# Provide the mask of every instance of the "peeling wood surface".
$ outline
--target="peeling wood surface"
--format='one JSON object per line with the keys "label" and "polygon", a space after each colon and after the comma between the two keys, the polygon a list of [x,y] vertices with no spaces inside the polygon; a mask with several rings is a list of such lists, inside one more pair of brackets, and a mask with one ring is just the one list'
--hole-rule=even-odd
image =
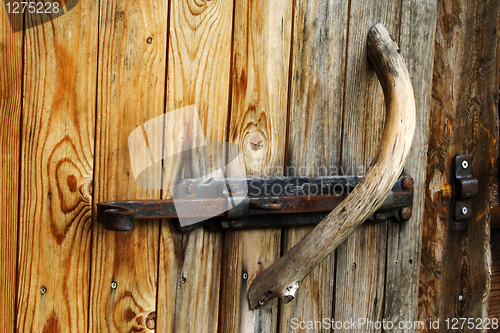
{"label": "peeling wood surface", "polygon": [[86,331],[88,327],[91,227],[92,184],[94,156],[95,93],[97,54],[97,28],[98,10],[96,1],[81,1],[79,9],[71,11],[49,24],[40,25],[19,34],[24,34],[24,67],[21,168],[18,262],[17,319],[16,331]]}
{"label": "peeling wood surface", "polygon": [[[496,57],[497,53],[497,25],[500,3],[496,1],[475,2],[454,0],[439,1],[437,16],[431,109],[429,135],[429,148],[427,156],[427,174],[419,292],[419,320],[455,318],[487,318],[487,304],[490,284],[489,269],[489,205],[492,193],[492,179],[495,168],[494,163],[497,151],[498,133],[498,83]],[[456,154],[473,154],[472,173],[479,183],[479,195],[472,200],[473,216],[466,229],[455,230],[453,216],[453,177],[451,165]],[[461,332],[473,331],[465,328]],[[447,331],[444,326],[439,332]]]}
{"label": "peeling wood surface", "polygon": [[[0,121],[2,125],[0,132],[0,176],[2,181],[0,188],[0,200],[2,204],[0,215],[0,291],[2,289],[3,303],[0,307],[0,332],[13,332],[15,328],[16,316],[16,273],[19,187],[19,163],[21,134],[20,129],[21,117],[23,51],[23,34],[13,34],[8,20],[4,19],[0,23],[0,62],[3,66],[0,72]],[[18,16],[14,16],[13,25],[22,28],[22,19]],[[4,15],[3,9],[0,9],[0,15]]]}

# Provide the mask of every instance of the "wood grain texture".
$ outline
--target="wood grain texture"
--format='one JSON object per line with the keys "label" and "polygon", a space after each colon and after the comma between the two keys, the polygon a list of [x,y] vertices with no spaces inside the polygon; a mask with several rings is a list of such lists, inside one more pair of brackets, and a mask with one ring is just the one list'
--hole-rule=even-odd
{"label": "wood grain texture", "polygon": [[500,318],[500,230],[492,230],[490,235],[491,243],[491,257],[492,261],[491,274],[491,280],[489,300],[488,307],[489,308],[488,315],[490,319],[496,318]]}
{"label": "wood grain texture", "polygon": [[[232,91],[229,141],[238,144],[247,176],[268,176],[282,172],[285,158],[285,151],[288,87],[292,15],[292,2],[261,1],[239,0],[235,2],[231,91]],[[248,288],[258,273],[280,257],[280,230],[266,230],[244,230],[225,233],[223,240],[220,317],[220,332],[275,332],[277,328],[278,302],[276,301],[266,307],[254,311],[249,309],[247,296]],[[242,278],[245,273],[247,278]]]}
{"label": "wood grain texture", "polygon": [[[91,209],[92,193],[96,68],[97,60],[97,2],[82,0],[76,8],[52,21],[25,31],[23,111],[21,166],[21,189],[19,238],[17,331],[56,332],[62,331],[85,332],[88,326]],[[41,292],[42,286],[47,292]]]}
{"label": "wood grain texture", "polygon": [[279,297],[286,303],[293,299],[300,283],[316,266],[340,245],[361,224],[380,207],[399,177],[410,149],[415,127],[415,106],[412,87],[407,69],[400,55],[396,43],[392,40],[383,24],[378,24],[369,30],[366,50],[371,63],[383,88],[387,117],[380,145],[367,172],[347,198],[340,203],[329,215],[287,253],[271,266],[258,275],[250,287],[248,295],[251,309],[264,304],[275,297]]}
{"label": "wood grain texture", "polygon": [[[137,185],[133,176],[130,162],[148,155],[147,149],[134,151],[134,156],[129,155],[128,138],[133,130],[147,121],[164,113],[164,107],[168,11],[166,2],[135,1],[106,1],[100,3],[99,60],[97,87],[96,155],[94,196],[96,202],[111,200],[140,199],[160,199],[160,189],[143,189]],[[145,221],[136,225],[134,231],[121,233],[106,230],[94,220],[92,248],[92,274],[89,330],[93,332],[128,332],[149,331],[147,318],[156,311],[159,237],[159,221]],[[116,288],[111,288],[112,282],[116,282]],[[147,139],[155,138],[154,134]]]}
{"label": "wood grain texture", "polygon": [[[195,105],[208,142],[222,142],[227,140],[227,130],[233,8],[233,2],[225,0],[198,1],[190,0],[174,0],[171,4],[169,23],[168,65],[166,106],[167,112],[186,106]],[[161,224],[160,245],[160,256],[158,309],[167,315],[158,315],[157,330],[163,332],[216,332],[218,327],[220,278],[220,262],[222,239],[222,234],[200,228],[188,234],[182,235],[166,221]],[[195,164],[191,165],[189,170],[180,170],[180,174],[198,176]],[[166,197],[170,194],[165,192],[162,196]]]}
{"label": "wood grain texture", "polygon": [[[347,39],[348,2],[316,1],[303,0],[295,2],[290,97],[289,133],[287,145],[287,166],[291,167],[289,175],[314,176],[340,174],[340,153],[342,126],[345,71],[345,54]],[[292,318],[306,321],[332,317],[335,255],[331,254],[303,280],[293,301],[288,304],[280,304],[280,332],[291,332]],[[283,253],[285,253],[310,231],[311,227],[284,229]]]}
{"label": "wood grain texture", "polygon": [[[16,289],[17,233],[18,227],[19,191],[19,155],[21,140],[21,134],[20,130],[21,116],[23,45],[23,33],[14,34],[8,20],[4,19],[0,23],[0,62],[2,66],[0,73],[0,120],[2,124],[0,131],[0,149],[2,153],[0,157],[0,176],[2,181],[0,188],[0,200],[2,204],[2,210],[0,214],[0,290],[2,290],[3,300],[0,310],[0,332],[10,332],[15,331]],[[22,16],[16,15],[13,24],[22,29]],[[7,15],[3,6],[1,6],[0,14],[3,18]]]}
{"label": "wood grain texture", "polygon": [[[488,264],[489,206],[492,190],[492,179],[498,139],[498,89],[496,56],[497,48],[497,22],[500,6],[499,1],[487,1],[475,2],[455,0],[439,1],[437,16],[431,109],[427,165],[426,191],[419,292],[419,319],[425,321],[438,318],[442,320],[453,317],[482,318],[487,317],[487,302],[490,281]],[[453,157],[458,154],[473,154],[472,174],[479,181],[479,195],[472,200],[473,214],[466,229],[455,230],[453,215]],[[462,332],[470,331],[465,327]],[[442,327],[440,331],[447,331]]]}
{"label": "wood grain texture", "polygon": [[[405,173],[412,176],[414,180],[414,191],[412,215],[410,220],[402,223],[390,221],[388,228],[386,275],[383,318],[394,323],[411,321],[415,322],[417,318],[418,302],[418,283],[425,187],[425,174],[426,170],[425,159],[427,153],[428,127],[430,107],[435,28],[437,4],[437,0],[403,0],[400,34],[400,48],[409,70],[414,90],[416,109],[416,130],[411,148],[405,167]],[[414,329],[404,329],[403,332],[414,332]]]}
{"label": "wood grain texture", "polygon": [[[349,36],[347,48],[347,59],[344,106],[345,110],[342,141],[342,155],[341,166],[353,175],[367,169],[374,155],[376,148],[380,141],[385,120],[384,100],[380,86],[373,70],[368,64],[366,54],[366,43],[367,33],[371,27],[380,22],[386,25],[395,42],[398,44],[401,12],[401,0],[383,1],[361,1],[353,0],[350,5]],[[344,321],[353,318],[366,318],[373,321],[382,320],[386,263],[387,225],[383,223],[366,224],[357,229],[336,251],[337,259],[334,314],[334,319]],[[371,332],[376,330],[366,328],[357,331]]]}

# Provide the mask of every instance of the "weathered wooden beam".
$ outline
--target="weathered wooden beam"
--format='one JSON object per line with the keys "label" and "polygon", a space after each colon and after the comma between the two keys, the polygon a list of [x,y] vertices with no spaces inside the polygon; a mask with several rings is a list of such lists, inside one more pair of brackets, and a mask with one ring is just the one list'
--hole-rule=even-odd
{"label": "weathered wooden beam", "polygon": [[[427,167],[419,289],[419,320],[426,322],[454,318],[486,318],[487,314],[490,278],[489,237],[490,205],[498,144],[498,30],[500,2],[496,0],[475,1],[459,0],[441,0],[438,5],[436,30],[428,151],[427,156]],[[472,154],[472,176],[478,179],[479,189],[478,195],[472,199],[472,215],[467,228],[459,230],[454,229],[454,174],[453,161],[457,154]],[[428,332],[449,332],[447,325],[440,325],[440,329],[433,329]],[[473,329],[464,327],[463,332],[476,331],[476,325]]]}
{"label": "weathered wooden beam", "polygon": [[278,296],[285,302],[292,300],[303,278],[343,241],[360,224],[380,206],[400,174],[412,142],[415,125],[415,106],[412,87],[407,69],[396,45],[383,25],[378,23],[370,32],[368,38],[368,57],[375,70],[384,91],[387,112],[386,121],[381,144],[367,173],[351,194],[310,233],[274,264],[265,270],[258,276],[250,287],[248,297],[252,310]]}
{"label": "weathered wooden beam", "polygon": [[9,25],[9,20],[3,19],[0,23],[0,62],[2,66],[0,77],[0,120],[2,124],[0,131],[0,149],[2,153],[0,157],[0,176],[2,180],[0,187],[0,200],[2,204],[0,215],[0,289],[2,293],[3,301],[0,307],[0,332],[15,332],[16,282],[16,267],[19,196],[19,173],[21,134],[20,128],[21,116],[23,45],[23,33],[13,33],[12,25],[15,30],[23,28],[23,15],[11,15],[12,21]]}

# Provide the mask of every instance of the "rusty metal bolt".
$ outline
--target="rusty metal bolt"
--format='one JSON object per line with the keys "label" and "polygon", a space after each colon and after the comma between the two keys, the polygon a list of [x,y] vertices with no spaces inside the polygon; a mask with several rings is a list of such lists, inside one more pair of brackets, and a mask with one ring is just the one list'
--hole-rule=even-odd
{"label": "rusty metal bolt", "polygon": [[413,189],[414,185],[414,181],[412,177],[406,176],[402,182],[402,186],[403,190],[409,191],[409,190]]}
{"label": "rusty metal bolt", "polygon": [[409,220],[411,216],[412,212],[412,209],[409,207],[402,207],[400,211],[400,218],[405,221]]}
{"label": "rusty metal bolt", "polygon": [[156,318],[157,316],[155,311],[152,312],[147,315],[146,320],[146,327],[151,330],[155,330],[156,326]]}
{"label": "rusty metal bolt", "polygon": [[191,183],[187,186],[187,189],[188,193],[192,194],[195,193],[196,189],[195,185]]}

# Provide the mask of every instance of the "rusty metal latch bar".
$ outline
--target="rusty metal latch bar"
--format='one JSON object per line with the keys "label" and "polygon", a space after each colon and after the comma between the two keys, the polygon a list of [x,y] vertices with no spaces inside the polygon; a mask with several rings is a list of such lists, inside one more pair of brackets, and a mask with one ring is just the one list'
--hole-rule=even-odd
{"label": "rusty metal latch bar", "polygon": [[[134,229],[134,220],[165,218],[177,219],[179,229],[185,233],[203,225],[213,230],[224,230],[273,227],[278,228],[318,224],[352,191],[362,177],[356,176],[333,176],[312,178],[304,177],[213,179],[206,183],[201,183],[194,179],[182,180],[176,187],[173,200],[142,200],[101,202],[97,204],[97,219],[108,230],[125,231]],[[378,211],[370,217],[367,221],[381,221],[392,218],[398,221],[405,221],[410,218],[413,198],[413,178],[402,174]],[[248,190],[246,194],[237,187],[246,187]],[[183,223],[178,222],[182,218]]]}
{"label": "rusty metal latch bar", "polygon": [[455,158],[455,179],[457,191],[455,202],[455,220],[459,223],[454,227],[457,229],[463,229],[467,225],[466,221],[472,217],[472,212],[471,199],[478,194],[478,180],[472,177],[472,155],[457,155]]}

